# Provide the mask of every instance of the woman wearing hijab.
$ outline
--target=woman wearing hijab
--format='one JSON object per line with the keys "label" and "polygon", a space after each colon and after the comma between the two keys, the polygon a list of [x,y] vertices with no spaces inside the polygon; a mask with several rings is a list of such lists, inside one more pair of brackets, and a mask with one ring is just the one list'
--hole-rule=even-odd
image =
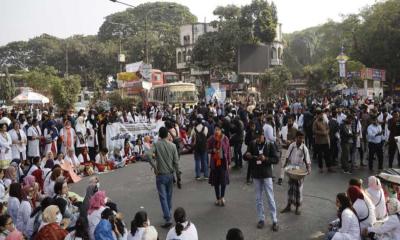
{"label": "woman wearing hijab", "polygon": [[[358,217],[351,203],[349,198],[347,197],[345,193],[338,193],[336,200],[336,206],[338,210],[337,215],[338,219],[330,224],[331,230],[327,235],[326,240],[361,240],[360,231],[360,227],[358,221]],[[333,226],[339,228],[335,231],[333,231]]]}
{"label": "woman wearing hijab", "polygon": [[85,216],[86,218],[89,207],[89,202],[91,198],[95,193],[99,191],[100,183],[98,178],[96,177],[91,177],[89,181],[89,185],[86,190],[86,194],[81,207],[81,215]]}
{"label": "woman wearing hijab", "polygon": [[17,182],[17,171],[15,167],[13,166],[9,166],[9,167],[5,169],[4,174],[4,178],[3,180],[5,187],[9,189],[10,185],[13,183]]}
{"label": "woman wearing hijab", "polygon": [[367,228],[369,229],[363,229],[363,235],[365,236],[369,236],[372,240],[374,236],[376,234],[385,236],[387,238],[379,238],[382,239],[400,239],[400,202],[395,198],[390,198],[388,201],[387,205],[387,209],[389,217],[388,218],[382,225]]}
{"label": "woman wearing hijab", "polygon": [[77,146],[76,153],[79,154],[82,152],[82,149],[87,147],[87,130],[85,122],[85,118],[83,114],[77,118],[77,121],[75,127],[77,137],[76,148]]}
{"label": "woman wearing hijab", "polygon": [[3,123],[0,123],[0,168],[4,169],[5,168],[10,165],[10,163],[12,159],[12,141],[11,137],[7,131],[7,124]]}
{"label": "woman wearing hijab", "polygon": [[229,171],[231,160],[231,152],[230,147],[229,140],[222,132],[221,128],[216,125],[214,134],[208,141],[208,148],[211,154],[210,163],[210,174],[209,183],[214,187],[215,191],[216,199],[215,205],[220,206],[225,206],[225,201],[224,197],[225,193],[226,185],[229,184]]}
{"label": "woman wearing hijab", "polygon": [[44,129],[44,136],[46,145],[45,146],[45,153],[46,155],[51,152],[54,156],[57,155],[57,141],[59,137],[59,132],[57,128],[56,127],[56,123],[53,119],[48,122],[48,126]]}
{"label": "woman wearing hijab", "polygon": [[53,204],[53,198],[47,197],[41,201],[40,206],[34,209],[31,214],[26,227],[25,232],[27,233],[25,233],[28,238],[31,238],[33,235],[37,233],[41,224],[42,220],[43,211],[49,206]]}
{"label": "woman wearing hijab", "polygon": [[39,231],[35,237],[35,240],[63,240],[67,236],[68,232],[60,226],[62,220],[62,216],[60,211],[58,207],[55,205],[51,205],[45,209],[42,216],[43,220],[42,225]]}
{"label": "woman wearing hijab", "polygon": [[69,191],[67,183],[59,181],[55,183],[54,189],[55,195],[54,200],[57,202],[61,202],[63,207],[62,209],[59,205],[59,208],[63,216],[63,218],[67,218],[70,219],[70,223],[69,227],[73,227],[75,224],[79,216],[79,208],[73,205],[74,200],[76,203],[76,199],[74,199],[70,200],[68,192]]}
{"label": "woman wearing hijab", "polygon": [[375,213],[377,220],[381,220],[385,218],[387,214],[387,211],[385,203],[385,197],[384,192],[379,179],[374,176],[372,176],[368,178],[368,187],[367,191],[368,195],[371,200],[372,203],[375,207]]}
{"label": "woman wearing hijab", "polygon": [[354,186],[350,186],[347,191],[347,195],[348,195],[351,201],[352,205],[356,212],[360,223],[360,228],[362,229],[370,227],[376,222],[375,211],[374,207],[367,202],[368,201],[362,192],[362,190],[358,187]]}
{"label": "woman wearing hijab", "polygon": [[191,221],[187,220],[186,213],[184,209],[180,207],[175,210],[174,215],[174,219],[176,223],[175,228],[170,229],[170,230],[167,235],[166,240],[198,240],[198,235],[197,230],[195,226]]}
{"label": "woman wearing hijab", "polygon": [[99,223],[97,225],[94,232],[94,239],[97,240],[114,240],[113,233],[116,229],[115,225],[114,227],[115,221],[115,217],[112,210],[108,208],[106,208],[101,214],[101,219]]}
{"label": "woman wearing hijab", "polygon": [[30,216],[32,212],[33,205],[31,201],[32,201],[33,188],[29,186],[24,186],[22,189],[22,196],[20,206],[17,215],[16,228],[24,234],[27,235],[26,229]]}
{"label": "woman wearing hijab", "polygon": [[91,240],[95,240],[94,236],[94,232],[98,223],[100,222],[101,218],[101,214],[106,208],[105,203],[106,205],[106,196],[105,191],[98,191],[90,198],[89,203],[88,215],[89,231],[89,236]]}

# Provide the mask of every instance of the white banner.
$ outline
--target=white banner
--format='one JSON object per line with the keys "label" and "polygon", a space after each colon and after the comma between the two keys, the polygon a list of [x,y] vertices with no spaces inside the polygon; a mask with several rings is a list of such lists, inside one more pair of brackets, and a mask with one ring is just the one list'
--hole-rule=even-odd
{"label": "white banner", "polygon": [[157,139],[159,126],[155,123],[140,123],[124,124],[118,122],[107,125],[106,130],[106,145],[108,150],[111,151],[116,148],[123,148],[125,139],[130,139],[130,141],[136,141],[139,135],[144,136],[150,136]]}

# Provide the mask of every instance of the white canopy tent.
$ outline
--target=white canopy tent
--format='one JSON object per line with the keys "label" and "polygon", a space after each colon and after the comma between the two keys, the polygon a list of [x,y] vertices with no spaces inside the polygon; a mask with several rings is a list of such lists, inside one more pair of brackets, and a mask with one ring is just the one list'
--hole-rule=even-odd
{"label": "white canopy tent", "polygon": [[38,93],[31,91],[24,91],[13,99],[12,100],[13,103],[16,104],[44,104],[49,103],[49,98],[46,97]]}

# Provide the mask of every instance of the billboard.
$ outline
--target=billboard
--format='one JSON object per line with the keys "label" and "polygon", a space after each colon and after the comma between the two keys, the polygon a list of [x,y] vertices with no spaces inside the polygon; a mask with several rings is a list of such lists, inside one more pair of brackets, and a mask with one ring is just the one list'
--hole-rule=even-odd
{"label": "billboard", "polygon": [[367,68],[365,68],[361,70],[361,78],[363,79],[367,79],[381,81],[385,81],[386,79],[386,74],[385,70],[379,69]]}
{"label": "billboard", "polygon": [[267,68],[268,68],[270,64],[269,55],[269,45],[243,45],[239,47],[238,60],[238,70],[239,74],[246,75],[256,75],[264,73]]}

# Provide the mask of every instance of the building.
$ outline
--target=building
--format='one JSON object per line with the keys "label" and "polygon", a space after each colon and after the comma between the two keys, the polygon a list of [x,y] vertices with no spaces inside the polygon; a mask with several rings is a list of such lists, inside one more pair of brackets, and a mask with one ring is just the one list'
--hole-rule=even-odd
{"label": "building", "polygon": [[282,24],[280,23],[279,22],[276,28],[276,36],[274,42],[273,41],[271,45],[271,49],[270,58],[271,56],[270,62],[270,66],[278,66],[283,64],[283,54],[284,44],[282,30]]}
{"label": "building", "polygon": [[308,94],[308,92],[307,79],[299,79],[295,78],[297,79],[293,79],[288,82],[287,92],[289,96],[294,96],[292,97],[300,96],[304,96]]}
{"label": "building", "polygon": [[190,75],[209,75],[209,71],[201,71],[189,68],[189,64],[191,60],[192,51],[199,37],[204,34],[208,32],[213,32],[217,30],[208,23],[195,23],[193,24],[184,25],[180,27],[180,47],[176,48],[176,57],[177,69],[181,74],[181,81],[189,81]]}

